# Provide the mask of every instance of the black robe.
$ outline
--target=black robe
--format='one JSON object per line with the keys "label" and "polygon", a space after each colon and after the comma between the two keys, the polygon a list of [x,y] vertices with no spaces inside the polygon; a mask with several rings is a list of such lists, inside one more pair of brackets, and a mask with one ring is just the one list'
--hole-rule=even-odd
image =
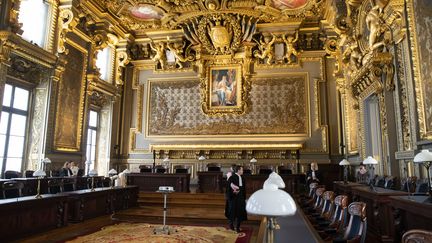
{"label": "black robe", "polygon": [[317,179],[318,180],[313,179],[312,176],[312,170],[309,170],[306,174],[306,181],[308,185],[313,182],[318,182],[316,183],[322,184],[322,177],[320,171],[318,170],[315,171],[315,176]]}
{"label": "black robe", "polygon": [[236,218],[241,221],[247,220],[246,205],[245,180],[242,175],[242,186],[238,188],[240,188],[239,193],[235,194],[231,187],[231,183],[239,187],[239,177],[237,174],[233,174],[228,180],[226,191],[227,203],[226,201],[225,215],[229,220],[233,222]]}

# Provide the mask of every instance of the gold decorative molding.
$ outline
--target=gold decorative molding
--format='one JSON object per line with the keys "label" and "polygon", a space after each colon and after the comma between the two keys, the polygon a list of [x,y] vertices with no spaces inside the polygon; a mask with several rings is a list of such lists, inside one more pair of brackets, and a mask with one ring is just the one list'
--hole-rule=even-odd
{"label": "gold decorative molding", "polygon": [[228,150],[286,150],[297,150],[302,148],[304,144],[298,143],[285,143],[283,144],[150,144],[149,149],[150,151],[157,150]]}

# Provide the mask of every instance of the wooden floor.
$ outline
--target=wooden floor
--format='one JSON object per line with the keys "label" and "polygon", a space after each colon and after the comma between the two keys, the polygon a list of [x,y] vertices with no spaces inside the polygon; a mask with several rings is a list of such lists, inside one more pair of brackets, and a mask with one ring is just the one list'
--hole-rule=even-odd
{"label": "wooden floor", "polygon": [[[105,226],[121,222],[138,222],[162,224],[163,216],[163,195],[159,193],[145,193],[141,192],[138,199],[139,207],[117,212],[113,215],[100,217],[75,224],[70,224],[66,227],[56,229],[26,238],[19,240],[19,242],[59,242],[72,239],[78,236],[96,231]],[[224,215],[225,203],[224,194],[210,193],[173,193],[168,195],[167,204],[168,209],[167,214],[167,225],[192,225],[215,226],[227,226],[227,220]],[[248,221],[242,223],[242,227],[250,227],[254,228],[251,243],[257,241],[258,234],[261,218],[253,216],[248,216]]]}

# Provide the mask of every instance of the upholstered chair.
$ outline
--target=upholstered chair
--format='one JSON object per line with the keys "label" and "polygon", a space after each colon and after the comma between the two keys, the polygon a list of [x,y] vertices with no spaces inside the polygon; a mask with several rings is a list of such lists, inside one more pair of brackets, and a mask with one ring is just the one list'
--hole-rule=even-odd
{"label": "upholstered chair", "polygon": [[54,194],[63,192],[64,190],[63,180],[59,179],[50,179],[52,180],[48,180],[48,193],[50,194]]}
{"label": "upholstered chair", "polygon": [[6,181],[8,182],[4,182],[2,188],[3,193],[3,197],[4,199],[9,198],[21,197],[22,195],[22,189],[24,188],[24,184],[22,182],[14,181]]}
{"label": "upholstered chair", "polygon": [[348,207],[348,211],[350,219],[346,228],[343,234],[333,239],[333,242],[337,243],[341,242],[360,243],[364,243],[365,241],[367,228],[366,213],[366,203],[362,202],[352,202]]}
{"label": "upholstered chair", "polygon": [[413,229],[404,233],[404,234],[402,237],[402,243],[427,243],[432,242],[432,231],[429,231],[417,229]]}

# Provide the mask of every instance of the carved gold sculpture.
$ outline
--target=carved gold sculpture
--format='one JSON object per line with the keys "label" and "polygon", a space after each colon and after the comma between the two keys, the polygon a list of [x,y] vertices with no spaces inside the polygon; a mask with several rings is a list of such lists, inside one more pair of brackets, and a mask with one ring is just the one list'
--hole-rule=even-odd
{"label": "carved gold sculpture", "polygon": [[268,36],[262,37],[262,35],[258,42],[257,40],[259,50],[255,50],[254,53],[254,57],[267,61],[264,61],[268,64],[272,64],[274,56],[274,49],[273,45],[277,37],[273,34],[270,35],[273,37]]}
{"label": "carved gold sculpture", "polygon": [[295,36],[296,37],[289,35],[288,36],[282,35],[285,44],[286,52],[284,58],[285,59],[287,60],[288,64],[292,63],[292,57],[293,55],[296,59],[297,58],[299,54],[295,47],[294,48],[294,44],[298,41],[299,37],[298,31],[296,31]]}

